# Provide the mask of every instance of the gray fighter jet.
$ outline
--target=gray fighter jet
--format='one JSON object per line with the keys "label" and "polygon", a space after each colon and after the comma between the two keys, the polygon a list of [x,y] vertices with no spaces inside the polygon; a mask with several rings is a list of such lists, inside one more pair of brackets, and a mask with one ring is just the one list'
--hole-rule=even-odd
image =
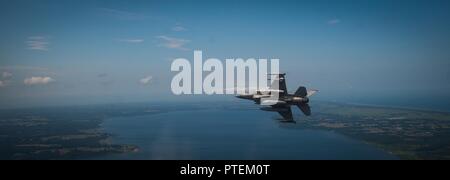
{"label": "gray fighter jet", "polygon": [[[272,85],[270,89],[265,91],[257,91],[256,94],[242,95],[236,96],[241,99],[251,100],[258,104],[266,107],[262,107],[261,110],[274,112],[278,112],[282,116],[284,120],[283,122],[295,122],[292,113],[291,106],[294,105],[298,107],[306,116],[311,116],[311,109],[309,105],[309,98],[313,95],[319,91],[317,90],[308,90],[304,87],[299,87],[295,94],[288,94],[285,78],[286,74],[276,74],[270,76],[276,76],[272,84],[278,83],[278,89],[273,89],[277,86]],[[271,96],[276,92],[280,94],[278,100],[263,100]],[[264,106],[266,104],[272,104],[269,106]]]}

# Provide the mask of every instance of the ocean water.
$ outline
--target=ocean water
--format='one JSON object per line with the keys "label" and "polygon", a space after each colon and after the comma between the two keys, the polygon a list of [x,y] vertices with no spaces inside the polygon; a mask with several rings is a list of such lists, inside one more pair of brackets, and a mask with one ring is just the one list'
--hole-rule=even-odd
{"label": "ocean water", "polygon": [[101,127],[107,132],[113,135],[113,143],[138,145],[139,152],[121,154],[105,155],[95,159],[131,159],[172,160],[294,160],[311,159],[315,160],[328,159],[399,159],[393,155],[359,141],[330,131],[310,130],[288,127],[293,125],[279,123],[275,118],[275,113],[252,110],[228,110],[213,109],[215,110],[179,111],[153,115],[134,117],[118,117],[105,120]]}

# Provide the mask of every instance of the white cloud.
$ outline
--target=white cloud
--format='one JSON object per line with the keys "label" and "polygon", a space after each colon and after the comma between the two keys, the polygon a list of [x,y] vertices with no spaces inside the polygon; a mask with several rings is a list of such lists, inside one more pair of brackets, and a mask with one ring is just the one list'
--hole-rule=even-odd
{"label": "white cloud", "polygon": [[341,20],[339,19],[332,19],[328,21],[327,24],[330,25],[335,25],[341,23]]}
{"label": "white cloud", "polygon": [[32,50],[47,51],[49,50],[48,45],[51,43],[49,43],[47,38],[43,36],[31,36],[33,37],[28,37],[28,40],[26,42],[28,49]]}
{"label": "white cloud", "polygon": [[144,39],[119,39],[116,41],[127,43],[143,43],[144,41]]}
{"label": "white cloud", "polygon": [[140,84],[144,85],[148,85],[152,82],[150,81],[154,78],[151,76],[147,76],[149,77],[142,78],[139,82],[140,82]]}
{"label": "white cloud", "polygon": [[181,26],[176,26],[172,28],[172,31],[181,32],[182,31],[186,31],[187,29],[185,27]]}
{"label": "white cloud", "polygon": [[9,79],[13,76],[12,73],[8,72],[3,72],[2,74],[2,78],[5,79]]}
{"label": "white cloud", "polygon": [[30,77],[32,78],[28,78],[24,80],[24,84],[27,85],[45,85],[55,81],[53,78],[49,77]]}
{"label": "white cloud", "polygon": [[140,13],[137,13],[120,10],[107,8],[99,8],[100,12],[101,12],[106,15],[122,20],[143,20],[148,18],[148,17]]}
{"label": "white cloud", "polygon": [[160,39],[161,41],[162,42],[158,45],[164,47],[171,49],[186,50],[188,50],[188,48],[184,47],[184,46],[191,41],[183,39],[182,39],[165,36],[157,36],[156,38]]}
{"label": "white cloud", "polygon": [[46,71],[50,70],[48,68],[32,66],[2,66],[1,68],[0,66],[0,70],[15,71]]}
{"label": "white cloud", "polygon": [[[4,71],[11,72],[11,74],[24,74],[22,73],[29,74],[38,74],[41,76],[51,76],[56,75],[56,73],[47,68],[35,66],[25,66],[17,65],[15,66],[0,66],[0,71]],[[0,74],[0,77],[2,77],[2,74]]]}
{"label": "white cloud", "polygon": [[1,75],[0,83],[0,87],[6,87],[9,83],[12,76],[12,73],[7,72],[3,72]]}

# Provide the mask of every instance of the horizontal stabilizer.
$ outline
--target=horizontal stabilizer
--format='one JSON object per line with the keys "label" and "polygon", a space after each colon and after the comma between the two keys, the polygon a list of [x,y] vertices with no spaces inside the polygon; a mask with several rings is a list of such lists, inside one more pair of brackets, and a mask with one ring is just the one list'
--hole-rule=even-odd
{"label": "horizontal stabilizer", "polygon": [[320,91],[318,90],[308,90],[307,93],[307,97],[311,97],[312,96],[318,92]]}
{"label": "horizontal stabilizer", "polygon": [[283,118],[284,120],[289,121],[293,121],[293,117],[291,108],[289,106],[284,108],[286,109],[283,111],[277,111]]}
{"label": "horizontal stabilizer", "polygon": [[297,105],[302,112],[307,116],[311,116],[311,109],[309,105],[307,104],[299,104],[301,105]]}

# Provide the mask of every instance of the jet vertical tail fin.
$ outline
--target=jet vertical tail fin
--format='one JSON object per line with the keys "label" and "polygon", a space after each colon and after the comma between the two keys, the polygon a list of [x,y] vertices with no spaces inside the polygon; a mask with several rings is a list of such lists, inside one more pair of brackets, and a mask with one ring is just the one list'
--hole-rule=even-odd
{"label": "jet vertical tail fin", "polygon": [[304,87],[298,87],[300,88],[296,91],[295,96],[304,97],[310,97],[317,93],[318,92],[320,91],[316,90],[308,90]]}
{"label": "jet vertical tail fin", "polygon": [[[284,95],[288,93],[287,91],[287,87],[285,79],[286,74],[268,74],[276,77],[270,79],[273,80],[270,89],[272,90],[278,90],[280,95]],[[277,87],[278,87],[278,89],[274,88]]]}
{"label": "jet vertical tail fin", "polygon": [[308,94],[307,89],[304,87],[298,87],[300,88],[296,91],[295,96],[304,97],[306,97]]}

